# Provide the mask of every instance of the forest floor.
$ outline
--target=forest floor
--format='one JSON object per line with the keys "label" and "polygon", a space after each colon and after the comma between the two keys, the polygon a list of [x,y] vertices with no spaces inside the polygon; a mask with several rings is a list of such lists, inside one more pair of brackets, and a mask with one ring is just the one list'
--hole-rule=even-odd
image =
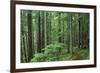
{"label": "forest floor", "polygon": [[70,53],[61,54],[57,55],[51,54],[50,56],[48,53],[46,57],[45,58],[43,53],[41,53],[37,54],[31,61],[32,62],[45,62],[58,61],[65,61],[78,60],[88,60],[89,58],[89,53],[88,49],[84,48],[85,49],[80,49],[76,51],[78,52],[73,52],[72,54]]}

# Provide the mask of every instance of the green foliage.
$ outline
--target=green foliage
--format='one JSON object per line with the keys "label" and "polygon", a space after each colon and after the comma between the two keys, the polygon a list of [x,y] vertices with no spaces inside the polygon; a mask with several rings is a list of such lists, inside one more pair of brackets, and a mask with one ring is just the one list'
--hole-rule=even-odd
{"label": "green foliage", "polygon": [[89,59],[89,50],[86,48],[82,48],[84,49],[80,50],[80,54],[83,60],[84,59]]}
{"label": "green foliage", "polygon": [[38,62],[36,61],[41,62],[45,61],[45,57],[46,58],[43,53],[38,53],[36,54],[35,54],[34,58],[30,61],[33,62]]}
{"label": "green foliage", "polygon": [[73,60],[82,60],[89,59],[89,53],[87,52],[89,52],[87,48],[82,48],[84,49],[79,49],[77,53],[75,52],[71,58]]}
{"label": "green foliage", "polygon": [[51,11],[33,10],[21,10],[21,37],[20,35],[21,41],[21,62],[30,62],[31,59],[31,62],[38,62],[55,61],[59,61],[74,60],[78,60],[89,59],[89,24],[89,13],[85,13],[67,12]]}
{"label": "green foliage", "polygon": [[47,46],[43,49],[44,52],[39,53],[35,54],[35,55],[31,61],[34,62],[38,62],[36,61],[41,62],[46,60],[47,61],[57,61],[61,60],[62,55],[61,57],[62,54],[63,56],[64,50],[63,44],[59,43],[55,44],[51,44]]}
{"label": "green foliage", "polygon": [[47,57],[47,61],[55,61],[60,60],[60,55],[62,55],[64,51],[64,49],[63,44],[59,43],[55,44],[52,44],[48,45],[45,49],[44,47],[45,54]]}
{"label": "green foliage", "polygon": [[[67,60],[65,61],[70,60],[80,60],[89,59],[88,53],[88,49],[80,49],[76,47],[72,48],[74,49],[73,54],[67,53],[64,48],[64,45],[61,43],[57,43],[55,44],[51,44],[47,46],[44,48],[43,47],[43,51],[40,53],[36,53],[32,59],[31,62],[43,62],[47,61],[45,62],[49,61],[47,62],[52,61],[64,61]],[[78,52],[76,52],[77,49]]]}

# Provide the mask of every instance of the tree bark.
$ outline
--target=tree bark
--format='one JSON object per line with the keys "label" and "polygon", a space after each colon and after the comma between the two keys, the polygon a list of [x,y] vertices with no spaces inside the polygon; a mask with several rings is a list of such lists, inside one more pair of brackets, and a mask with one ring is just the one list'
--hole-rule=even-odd
{"label": "tree bark", "polygon": [[80,30],[81,32],[80,25],[81,27],[80,23],[81,25],[80,18],[81,20],[80,16],[80,12],[78,16],[79,16],[78,23],[79,21],[79,37],[78,41],[79,39],[78,48],[81,48],[81,44],[80,37]]}
{"label": "tree bark", "polygon": [[70,51],[71,55],[73,52],[72,41],[72,14],[70,14]]}
{"label": "tree bark", "polygon": [[32,11],[30,9],[28,12],[28,17],[27,18],[28,22],[27,20],[28,28],[28,62],[31,60],[32,56]]}
{"label": "tree bark", "polygon": [[41,22],[40,10],[38,13],[38,28],[37,26],[38,30],[37,38],[38,36],[37,41],[37,45],[38,43],[37,48],[37,52],[41,52],[41,23],[40,20]]}
{"label": "tree bark", "polygon": [[47,42],[47,12],[44,12],[44,44],[46,48]]}
{"label": "tree bark", "polygon": [[61,43],[61,13],[59,11],[59,18],[58,22],[59,26],[59,31],[58,29],[59,33],[59,43]]}

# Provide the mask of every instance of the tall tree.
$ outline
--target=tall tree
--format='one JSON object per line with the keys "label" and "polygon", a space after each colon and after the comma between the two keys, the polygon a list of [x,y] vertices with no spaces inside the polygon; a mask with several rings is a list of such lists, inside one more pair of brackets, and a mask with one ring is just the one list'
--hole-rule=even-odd
{"label": "tall tree", "polygon": [[22,58],[21,62],[27,62],[28,61],[27,54],[28,56],[27,51],[27,47],[28,49],[27,44],[27,30],[26,32],[27,28],[26,29],[27,25],[27,11],[23,10],[21,10],[21,60]]}
{"label": "tall tree", "polygon": [[72,55],[73,51],[72,40],[72,13],[70,13],[70,52]]}
{"label": "tall tree", "polygon": [[45,10],[44,15],[44,44],[46,48],[47,42],[47,12]]}
{"label": "tall tree", "polygon": [[38,36],[37,41],[37,45],[38,43],[37,48],[38,48],[37,51],[40,52],[41,52],[41,43],[42,45],[41,40],[41,21],[40,23],[41,19],[41,15],[40,10],[37,15],[38,17],[38,21],[37,19],[38,25],[37,29],[38,28],[37,38]]}
{"label": "tall tree", "polygon": [[32,57],[32,11],[30,10],[29,9],[27,18],[28,30],[28,61],[30,61]]}
{"label": "tall tree", "polygon": [[80,36],[81,32],[80,34],[81,28],[80,29],[81,25],[81,20],[80,22],[81,19],[80,12],[78,16],[79,16],[78,22],[79,24],[79,40],[78,38],[79,42],[78,48],[81,48],[81,40]]}
{"label": "tall tree", "polygon": [[59,41],[61,44],[61,13],[59,12],[58,16],[59,14],[59,18],[58,23],[59,21],[58,25],[59,29],[58,28],[59,34]]}

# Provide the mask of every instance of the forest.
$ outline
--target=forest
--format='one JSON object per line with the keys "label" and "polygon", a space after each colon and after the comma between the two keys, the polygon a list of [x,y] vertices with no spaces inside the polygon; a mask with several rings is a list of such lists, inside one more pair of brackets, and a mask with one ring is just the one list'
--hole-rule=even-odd
{"label": "forest", "polygon": [[62,61],[79,60],[85,60],[89,59],[89,18],[89,13],[70,12],[56,11],[32,10],[26,10],[22,9],[20,12],[20,19],[21,17],[20,24],[21,28],[20,33],[20,37],[21,45],[20,43],[21,53],[20,51],[21,55],[21,63],[38,62],[45,62],[58,61]]}

